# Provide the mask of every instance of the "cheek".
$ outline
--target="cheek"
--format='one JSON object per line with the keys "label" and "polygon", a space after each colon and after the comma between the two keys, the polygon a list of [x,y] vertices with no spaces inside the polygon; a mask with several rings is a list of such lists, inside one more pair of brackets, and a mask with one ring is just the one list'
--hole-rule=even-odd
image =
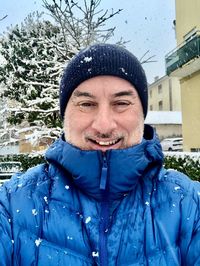
{"label": "cheek", "polygon": [[141,113],[131,112],[130,116],[128,116],[122,120],[123,125],[123,129],[126,131],[127,135],[127,145],[129,146],[140,143],[142,139],[143,135],[144,127],[144,122],[143,113]]}
{"label": "cheek", "polygon": [[71,139],[71,133],[72,135],[75,128],[76,122],[75,123],[76,119],[76,118],[73,111],[69,106],[67,110],[66,108],[64,119],[64,127],[65,137],[69,138],[70,137]]}
{"label": "cheek", "polygon": [[64,129],[65,133],[66,133],[71,136],[75,135],[79,133],[80,130],[81,132],[81,122],[79,120],[75,119],[72,116],[70,119],[66,117],[64,125]]}
{"label": "cheek", "polygon": [[131,114],[131,115],[123,117],[122,117],[121,121],[121,125],[129,131],[133,131],[139,127],[144,124],[144,120],[143,115],[141,116],[135,113]]}
{"label": "cheek", "polygon": [[79,135],[85,131],[88,126],[89,122],[88,119],[87,119],[80,114],[82,113],[79,113],[71,111],[72,112],[67,112],[65,113],[64,128],[65,133],[66,133],[72,137]]}

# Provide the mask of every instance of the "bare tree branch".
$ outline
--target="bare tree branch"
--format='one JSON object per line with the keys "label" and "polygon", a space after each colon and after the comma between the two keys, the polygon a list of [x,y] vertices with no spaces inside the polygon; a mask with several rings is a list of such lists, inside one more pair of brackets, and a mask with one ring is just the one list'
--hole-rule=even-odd
{"label": "bare tree branch", "polygon": [[8,15],[6,15],[2,18],[0,18],[0,21],[4,20]]}
{"label": "bare tree branch", "polygon": [[84,0],[80,1],[74,0],[43,0],[44,6],[49,12],[50,16],[57,22],[61,29],[65,43],[66,55],[67,53],[69,43],[78,50],[82,49],[81,48],[96,42],[105,42],[112,37],[115,29],[115,27],[107,29],[105,27],[106,22],[116,15],[120,13],[122,9],[115,11],[104,10],[99,8],[101,0]]}
{"label": "bare tree branch", "polygon": [[140,63],[143,64],[148,63],[157,62],[157,60],[150,60],[156,57],[154,56],[156,55],[150,56],[145,59],[145,57],[149,52],[149,50],[147,50],[140,59]]}

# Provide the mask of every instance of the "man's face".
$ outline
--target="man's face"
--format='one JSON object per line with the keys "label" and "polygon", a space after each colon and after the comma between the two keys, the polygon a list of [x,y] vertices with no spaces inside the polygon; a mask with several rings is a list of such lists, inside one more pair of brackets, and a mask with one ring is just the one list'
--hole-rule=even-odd
{"label": "man's face", "polygon": [[110,149],[123,149],[140,143],[142,139],[144,126],[144,120],[142,106],[137,92],[133,86],[127,80],[112,76],[98,76],[83,82],[74,90],[65,110],[64,125],[65,140],[83,150],[100,150],[104,152]]}

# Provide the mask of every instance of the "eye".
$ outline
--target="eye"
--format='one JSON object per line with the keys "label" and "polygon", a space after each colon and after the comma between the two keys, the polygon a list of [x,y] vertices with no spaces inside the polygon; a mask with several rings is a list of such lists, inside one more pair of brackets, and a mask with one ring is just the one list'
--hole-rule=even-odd
{"label": "eye", "polygon": [[117,101],[113,103],[113,107],[118,111],[121,112],[119,111],[124,111],[125,110],[131,105],[133,105],[133,103],[129,101],[121,100],[119,101]]}
{"label": "eye", "polygon": [[79,103],[79,106],[85,107],[89,107],[94,106],[94,104],[89,102],[82,102],[84,103]]}
{"label": "eye", "polygon": [[130,102],[120,101],[115,104],[116,105],[122,106],[126,106],[130,105]]}
{"label": "eye", "polygon": [[94,102],[88,101],[82,101],[78,103],[77,104],[77,105],[81,111],[83,111],[87,112],[92,110],[98,105]]}

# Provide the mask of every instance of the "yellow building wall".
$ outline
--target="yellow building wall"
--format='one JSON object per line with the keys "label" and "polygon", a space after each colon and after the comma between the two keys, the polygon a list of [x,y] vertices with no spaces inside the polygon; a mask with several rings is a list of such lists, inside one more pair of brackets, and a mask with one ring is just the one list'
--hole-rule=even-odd
{"label": "yellow building wall", "polygon": [[200,150],[200,71],[196,72],[196,73],[181,80],[181,99],[183,107],[182,112],[182,116],[183,122],[182,126],[183,140],[183,147],[184,151],[191,151],[191,149],[195,148],[199,148]]}
{"label": "yellow building wall", "polygon": [[197,30],[200,30],[200,0],[176,0],[176,33],[177,45],[180,45],[184,40],[184,36],[189,32],[196,27]]}
{"label": "yellow building wall", "polygon": [[37,151],[43,151],[47,149],[51,144],[52,143],[52,139],[50,138],[44,137],[39,140],[38,141],[34,146],[30,141],[28,141],[25,137],[31,133],[31,131],[27,131],[20,134],[19,147],[19,153],[31,153]]}
{"label": "yellow building wall", "polygon": [[[200,150],[200,66],[199,69],[195,67],[195,58],[190,63],[190,69],[187,65],[189,71],[194,67],[193,75],[184,71],[185,66],[183,64],[182,69],[184,74],[184,78],[181,78],[180,82],[181,90],[182,114],[182,122],[183,144],[183,151],[190,151],[193,149]],[[184,42],[185,45],[187,45],[187,38],[191,36],[196,32],[199,36],[200,32],[200,0],[176,0],[176,32],[177,46]]]}
{"label": "yellow building wall", "polygon": [[[181,111],[181,101],[180,84],[179,79],[175,77],[172,77],[164,76],[150,85],[149,88],[149,99],[148,103],[149,105],[149,110],[158,111],[159,111],[159,101],[163,101],[163,111]],[[158,87],[160,85],[162,85],[162,92],[160,93],[159,94]],[[170,106],[170,86],[171,88],[171,109]],[[150,106],[153,106],[151,110]]]}
{"label": "yellow building wall", "polygon": [[172,111],[181,111],[181,91],[179,78],[171,78],[172,86]]}
{"label": "yellow building wall", "polygon": [[181,137],[182,135],[182,125],[176,124],[159,124],[161,125],[157,124],[158,125],[151,124],[156,131],[156,132],[158,135],[160,140],[163,140],[164,138],[173,137]]}

